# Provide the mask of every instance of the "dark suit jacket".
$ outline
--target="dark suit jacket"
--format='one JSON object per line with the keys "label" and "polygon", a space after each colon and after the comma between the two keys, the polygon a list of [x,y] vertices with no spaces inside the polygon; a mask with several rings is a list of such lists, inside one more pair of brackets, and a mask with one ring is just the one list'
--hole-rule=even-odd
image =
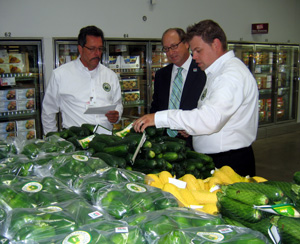
{"label": "dark suit jacket", "polygon": [[[182,93],[180,105],[180,109],[185,110],[191,110],[197,107],[198,101],[206,82],[206,77],[205,72],[201,71],[197,65],[194,60],[192,60],[185,82]],[[169,65],[157,71],[155,75],[154,90],[153,99],[151,104],[150,113],[155,113],[155,112],[168,109],[170,89],[171,79],[173,64],[169,64]]]}

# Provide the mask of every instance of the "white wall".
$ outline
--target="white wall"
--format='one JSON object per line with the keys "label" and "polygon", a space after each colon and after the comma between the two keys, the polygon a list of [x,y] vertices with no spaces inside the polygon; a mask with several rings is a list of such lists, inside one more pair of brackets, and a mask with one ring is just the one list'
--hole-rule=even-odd
{"label": "white wall", "polygon": [[[52,37],[76,37],[81,27],[92,24],[102,28],[106,37],[123,37],[124,34],[128,34],[129,38],[160,38],[164,30],[170,27],[179,27],[184,28],[201,20],[209,18],[218,22],[223,28],[227,34],[228,40],[238,40],[264,42],[283,42],[300,43],[300,32],[299,23],[300,1],[296,0],[155,0],[156,4],[151,5],[149,0],[24,0],[0,0],[0,37],[4,37],[4,32],[11,32],[11,37],[44,37],[44,45],[45,76],[47,81],[53,67],[53,60]],[[262,35],[251,35],[251,23],[269,23],[269,33]],[[147,16],[147,21],[142,20],[142,16]]]}

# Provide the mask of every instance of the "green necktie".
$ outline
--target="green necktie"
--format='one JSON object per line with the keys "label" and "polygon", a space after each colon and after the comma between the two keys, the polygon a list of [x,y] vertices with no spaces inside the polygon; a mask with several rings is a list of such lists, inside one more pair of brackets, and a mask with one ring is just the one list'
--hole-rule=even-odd
{"label": "green necktie", "polygon": [[[172,89],[169,102],[169,109],[179,109],[182,91],[183,81],[182,72],[183,68],[181,67],[180,67],[176,70],[178,70],[177,74],[173,82]],[[174,137],[179,133],[175,130],[167,129],[167,132],[170,137]]]}

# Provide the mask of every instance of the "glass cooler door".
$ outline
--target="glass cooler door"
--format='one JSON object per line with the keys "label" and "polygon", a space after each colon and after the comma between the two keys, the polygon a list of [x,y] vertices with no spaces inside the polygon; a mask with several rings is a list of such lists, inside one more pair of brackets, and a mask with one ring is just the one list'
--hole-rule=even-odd
{"label": "glass cooler door", "polygon": [[277,94],[276,119],[278,121],[284,121],[294,119],[296,118],[296,114],[297,104],[296,105],[297,98],[297,94],[295,94],[296,87],[299,74],[298,75],[299,70],[298,66],[299,60],[299,47],[293,46],[279,46],[278,49],[277,64],[278,62],[277,79],[277,88],[276,86]]}
{"label": "glass cooler door", "polygon": [[148,54],[147,47],[148,49],[148,42],[142,41],[122,41],[108,40],[106,43],[106,50],[105,54],[106,56],[104,60],[105,65],[117,73],[120,81],[123,103],[124,109],[122,119],[119,125],[120,127],[124,127],[137,118],[138,118],[149,112],[147,104],[149,86],[147,76],[149,72],[149,66],[146,62],[146,58]]}
{"label": "glass cooler door", "polygon": [[0,39],[0,139],[4,140],[10,137],[18,137],[26,140],[42,137],[41,114],[41,103],[43,95],[43,81],[42,58],[42,39]]}

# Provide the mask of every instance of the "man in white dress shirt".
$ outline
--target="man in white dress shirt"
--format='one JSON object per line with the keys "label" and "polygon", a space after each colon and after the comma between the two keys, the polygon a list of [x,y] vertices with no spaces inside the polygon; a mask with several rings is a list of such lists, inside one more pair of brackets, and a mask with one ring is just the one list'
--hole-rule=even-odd
{"label": "man in white dress shirt", "polygon": [[[62,127],[67,128],[74,126],[80,126],[84,123],[88,123],[94,125],[99,124],[97,133],[111,134],[112,124],[118,122],[123,112],[123,108],[119,80],[116,74],[111,70],[100,63],[104,48],[104,35],[101,29],[94,26],[88,26],[81,29],[78,38],[78,49],[80,56],[75,60],[67,63],[55,69],[52,74],[47,86],[43,102],[42,111],[42,121],[44,134],[53,131],[57,131],[57,125],[56,114],[61,111],[62,117]],[[88,107],[104,107],[110,105],[116,106],[114,110],[109,111],[104,114],[84,114]]]}
{"label": "man in white dress shirt", "polygon": [[227,41],[225,33],[219,25],[211,20],[205,20],[187,28],[187,32],[189,43],[193,54],[193,58],[201,69],[205,71],[207,78],[206,84],[198,102],[198,108],[189,111],[177,110],[166,110],[146,115],[135,121],[134,126],[135,130],[139,132],[143,131],[146,127],[155,125],[158,128],[165,127],[178,130],[184,130],[185,133],[193,136],[193,146],[195,151],[206,154],[212,157],[217,168],[227,165],[231,166],[235,171],[241,175],[255,175],[255,160],[252,148],[252,144],[256,138],[258,123],[258,91],[257,84],[253,76],[247,67],[234,55],[233,51],[227,51]]}

